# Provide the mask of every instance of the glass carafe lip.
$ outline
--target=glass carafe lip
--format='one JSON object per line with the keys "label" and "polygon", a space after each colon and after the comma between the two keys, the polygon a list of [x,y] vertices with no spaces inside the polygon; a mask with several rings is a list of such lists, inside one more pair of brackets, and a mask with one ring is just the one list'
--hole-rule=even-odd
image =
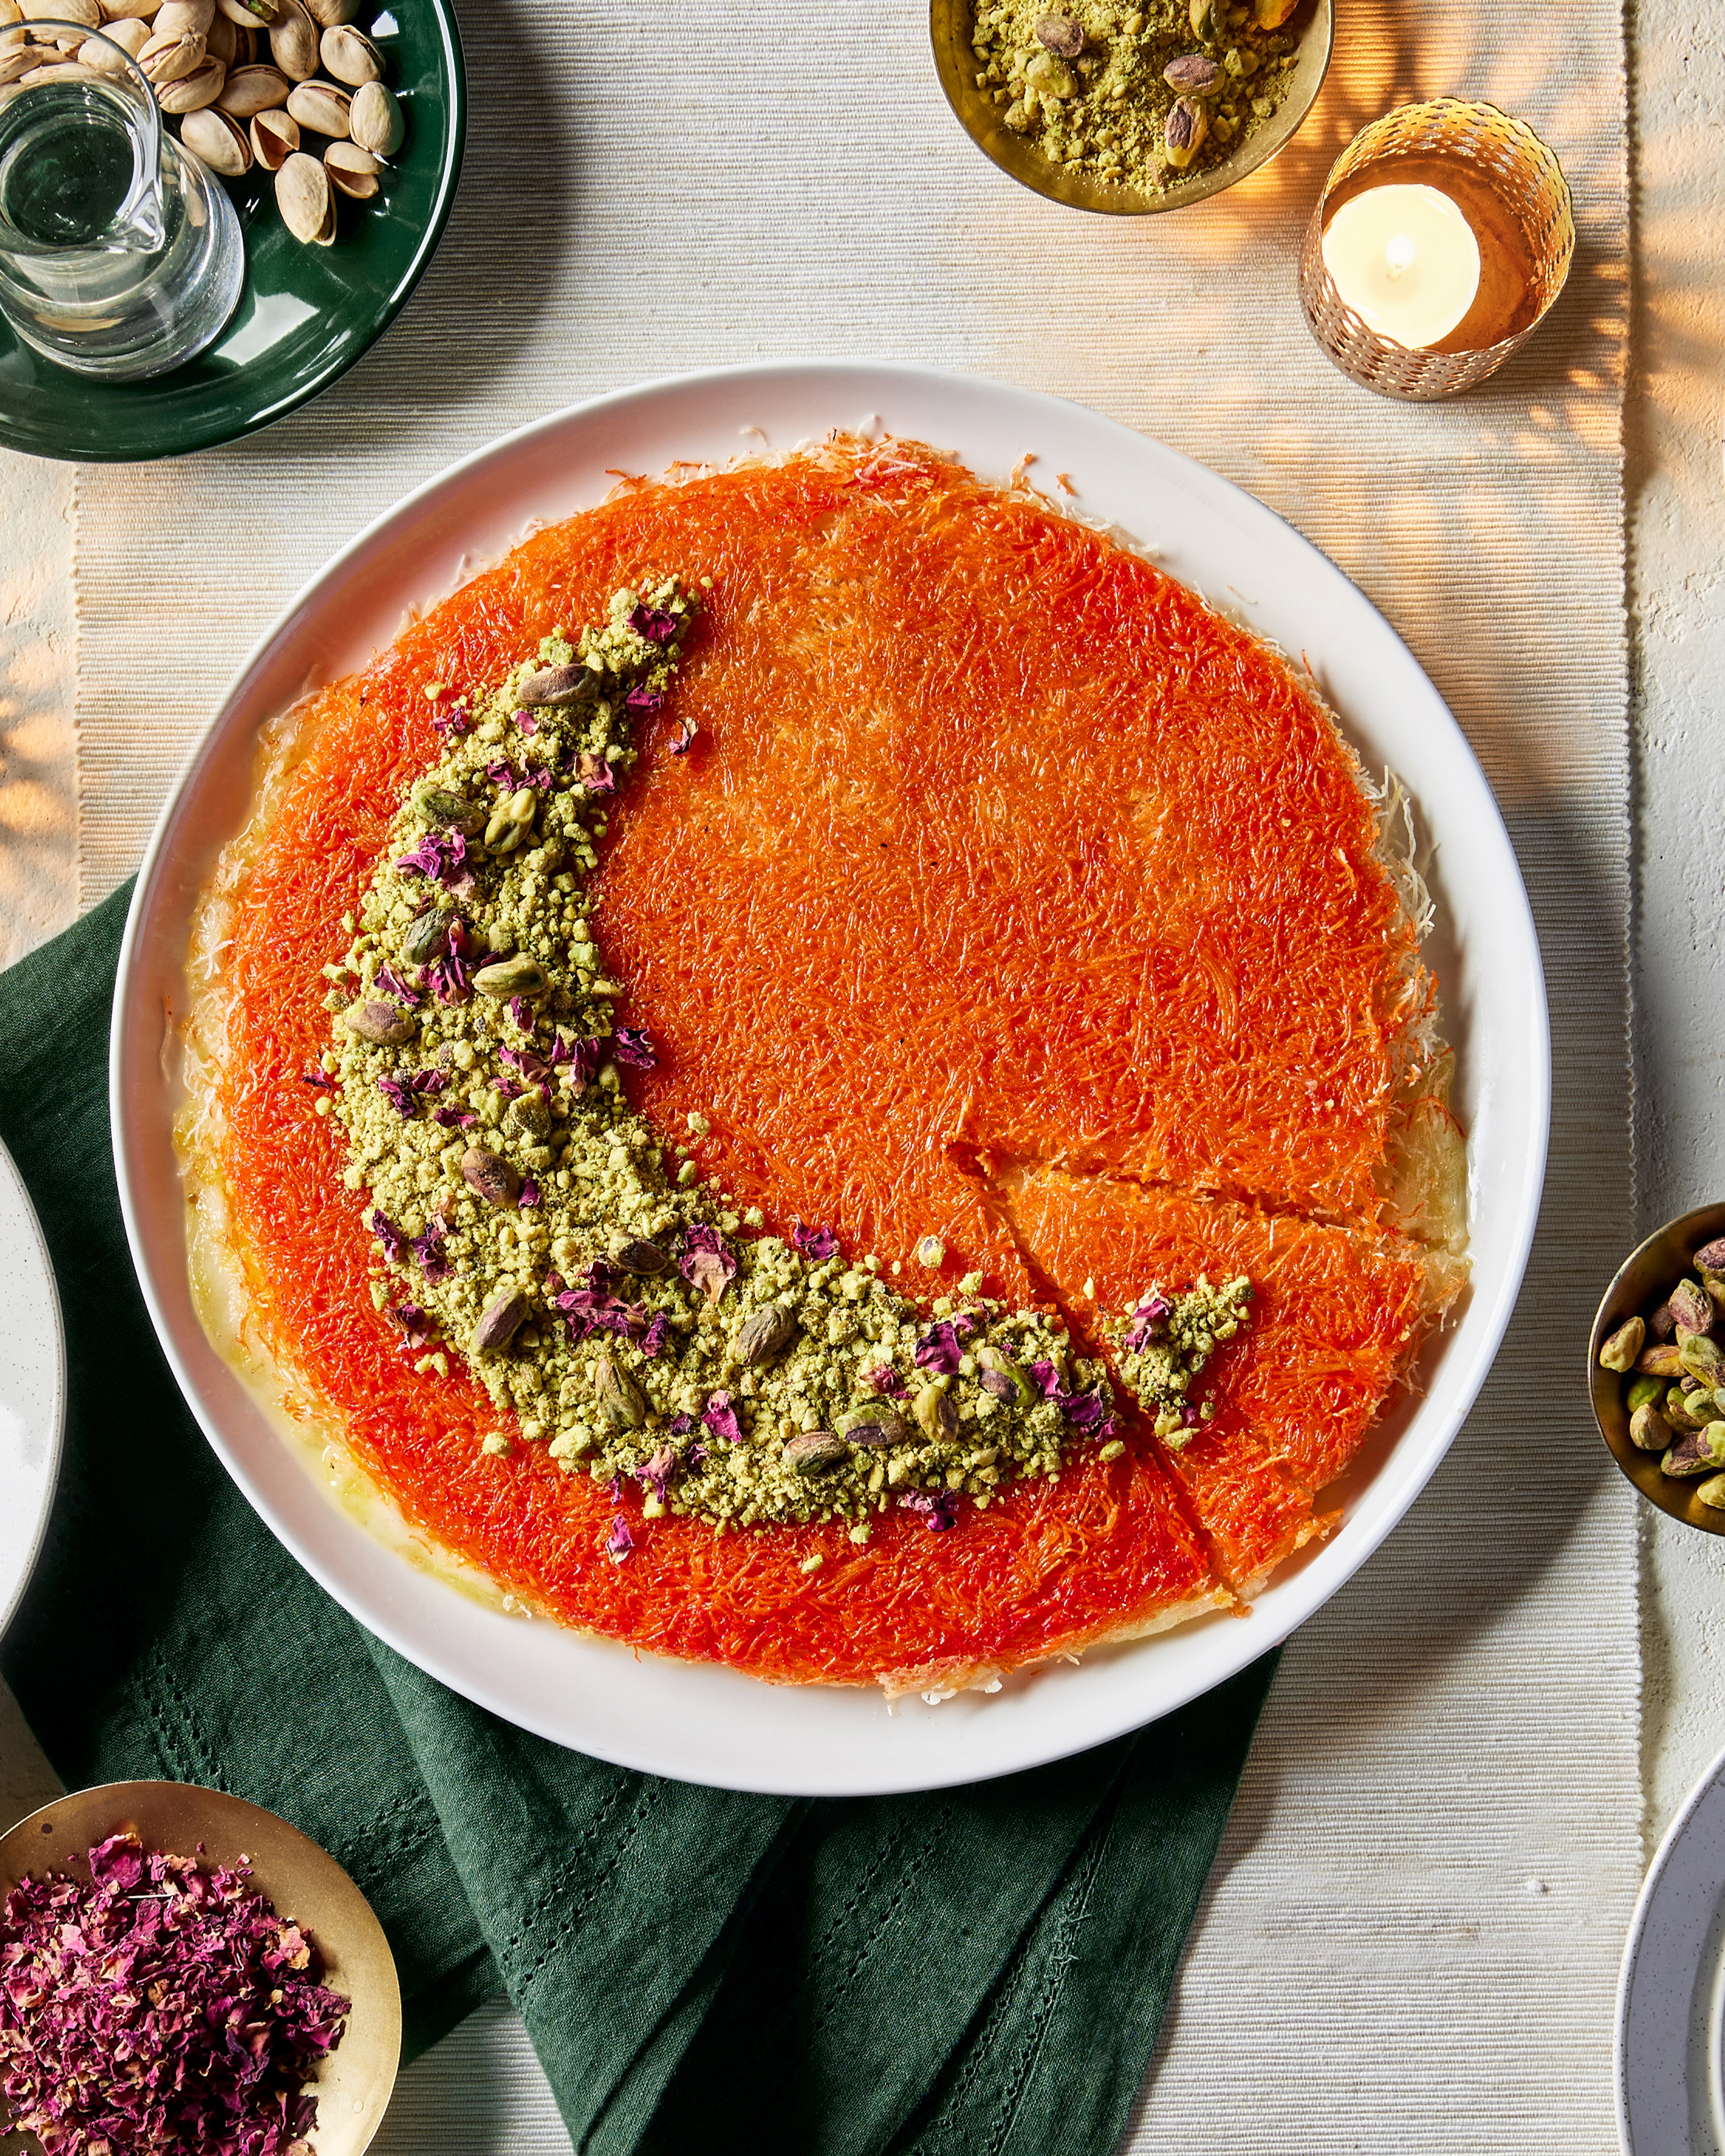
{"label": "glass carafe lip", "polygon": [[[86,43],[98,43],[119,64],[89,70],[94,81],[120,75],[137,95],[136,125],[132,137],[133,171],[127,192],[114,214],[113,225],[131,231],[139,244],[131,250],[108,246],[82,250],[89,253],[151,252],[162,245],[165,236],[160,209],[162,149],[162,115],[152,84],[131,56],[100,30],[60,18],[31,17],[13,23],[0,23],[0,54],[37,41],[59,49],[61,38],[76,38],[76,46],[60,58],[77,62]],[[61,256],[81,250],[35,243],[16,232],[0,215],[0,252]]]}

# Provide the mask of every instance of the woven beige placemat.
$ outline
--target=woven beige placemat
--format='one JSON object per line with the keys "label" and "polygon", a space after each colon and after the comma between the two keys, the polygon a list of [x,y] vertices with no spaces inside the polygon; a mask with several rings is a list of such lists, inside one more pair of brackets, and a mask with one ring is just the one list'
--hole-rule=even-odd
{"label": "woven beige placemat", "polygon": [[[157,469],[86,469],[79,479],[80,893],[92,900],[135,866],[160,799],[243,654],[305,576],[408,486],[506,429],[592,393],[690,366],[797,353],[918,358],[1071,395],[1196,455],[1285,513],[1357,579],[1413,646],[1476,747],[1503,805],[1540,921],[1553,1018],[1557,1111],[1543,1231],[1517,1324],[1481,1402],[1431,1488],[1381,1555],[1291,1645],[1130,2143],[1138,2151],[1609,2151],[1609,2024],[1617,1958],[1640,1869],[1635,1585],[1631,1504],[1571,1406],[1570,1367],[1630,1208],[1625,993],[1629,825],[1620,409],[1628,298],[1624,63],[1616,0],[1535,11],[1341,0],[1337,64],[1313,121],[1274,167],[1212,205],[1165,219],[1091,219],[1040,203],[979,160],[940,103],[913,0],[850,15],[674,1],[638,13],[525,0],[465,12],[474,108],[463,193],[439,254],[404,317],[341,385],[255,440]],[[1576,192],[1580,248],[1568,293],[1519,360],[1472,398],[1436,408],[1384,404],[1342,381],[1309,341],[1293,290],[1297,241],[1330,161],[1355,127],[1404,96],[1483,95],[1529,120],[1557,149]]]}

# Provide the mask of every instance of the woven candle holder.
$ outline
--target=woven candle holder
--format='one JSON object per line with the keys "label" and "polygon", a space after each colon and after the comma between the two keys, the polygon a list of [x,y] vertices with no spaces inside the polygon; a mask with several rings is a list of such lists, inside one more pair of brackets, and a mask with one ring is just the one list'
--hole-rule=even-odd
{"label": "woven candle holder", "polygon": [[[1307,323],[1320,346],[1348,378],[1384,396],[1409,401],[1434,401],[1465,392],[1488,377],[1526,341],[1563,289],[1574,255],[1575,238],[1571,193],[1554,155],[1527,126],[1489,105],[1443,98],[1398,108],[1360,131],[1333,166],[1305,235],[1299,268],[1300,294]],[[1346,199],[1388,182],[1417,182],[1435,187],[1452,198],[1476,230],[1482,259],[1480,290],[1466,318],[1450,335],[1429,348],[1411,349],[1373,331],[1341,297],[1323,260],[1322,239],[1327,218]]]}

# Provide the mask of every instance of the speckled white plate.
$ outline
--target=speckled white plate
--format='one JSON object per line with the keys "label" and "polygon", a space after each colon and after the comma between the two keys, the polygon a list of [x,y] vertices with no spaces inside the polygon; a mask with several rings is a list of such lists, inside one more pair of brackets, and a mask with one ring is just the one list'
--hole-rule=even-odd
{"label": "speckled white plate", "polygon": [[1615,2031],[1615,2087],[1620,2138],[1625,2156],[1725,2156],[1725,1753],[1720,1754],[1702,1778],[1666,1832],[1644,1882],[1626,1943],[1620,1980]]}
{"label": "speckled white plate", "polygon": [[0,1634],[3,1632],[18,1605],[42,1547],[59,1469],[65,1397],[64,1339],[58,1294],[43,1234],[23,1181],[8,1151],[0,1144]]}
{"label": "speckled white plate", "polygon": [[[1066,400],[929,367],[836,362],[780,362],[689,375],[596,398],[492,444],[423,486],[354,541],[295,599],[244,666],[167,805],[138,879],[119,970],[111,1043],[110,1096],[120,1194],[143,1289],[170,1363],[219,1457],[279,1538],[355,1616],[423,1669],[501,1716],[564,1745],[650,1773],[747,1789],[820,1795],[936,1788],[1010,1772],[1080,1751],[1158,1717],[1223,1681],[1280,1641],[1343,1584],[1399,1522],[1443,1456],[1488,1371],[1518,1292],[1543,1187],[1549,1108],[1549,1042],[1539,949],[1516,860],[1487,782],[1454,718],[1390,625],[1326,557],[1266,507],[1178,453]],[[673,1661],[501,1612],[378,1543],[310,1472],[203,1333],[188,1289],[185,1203],[174,1151],[163,1024],[187,1008],[183,964],[195,896],[219,849],[249,815],[258,728],[315,682],[365,664],[413,608],[433,602],[529,529],[604,498],[617,470],[642,472],[820,439],[833,428],[892,431],[954,451],[979,474],[1003,482],[1027,452],[1068,480],[1078,511],[1129,532],[1172,575],[1212,596],[1259,634],[1305,658],[1368,764],[1401,773],[1434,855],[1438,925],[1427,947],[1442,986],[1445,1035],[1458,1049],[1457,1109],[1470,1136],[1473,1287],[1464,1309],[1421,1363],[1420,1397],[1400,1396],[1332,1496],[1345,1513],[1342,1531],[1283,1568],[1244,1620],[1224,1614],[1009,1679],[1001,1693],[889,1708],[875,1690],[772,1686],[720,1667]]]}

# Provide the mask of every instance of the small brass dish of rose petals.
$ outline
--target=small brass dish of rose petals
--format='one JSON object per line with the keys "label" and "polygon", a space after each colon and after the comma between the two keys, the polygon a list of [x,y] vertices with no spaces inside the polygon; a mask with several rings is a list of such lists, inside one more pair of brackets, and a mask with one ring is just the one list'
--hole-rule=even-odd
{"label": "small brass dish of rose petals", "polygon": [[[188,2107],[269,2106],[270,2089],[285,2087],[299,2112],[316,2101],[308,2137],[317,2156],[363,2156],[383,2118],[399,2066],[403,2010],[394,1960],[380,1923],[358,1888],[331,1856],[296,1829],[266,1810],[218,1791],[167,1782],[114,1783],[66,1796],[26,1817],[0,1839],[0,1888],[17,1968],[53,1961],[61,1974],[39,2026],[24,2015],[8,2067],[14,2086],[63,2132],[102,2111],[105,2075],[117,2054],[111,2036],[135,2005],[119,1993],[105,1999],[101,1940],[124,1933],[153,1969],[157,2005],[136,2041],[183,2056],[193,2074]],[[258,2041],[242,2059],[211,2045],[205,2028],[210,1997],[245,2011]]]}
{"label": "small brass dish of rose petals", "polygon": [[1600,1303],[1589,1340],[1589,1389],[1596,1423],[1615,1463],[1643,1496],[1668,1515],[1703,1532],[1725,1536],[1725,1204],[1714,1204],[1680,1215],[1642,1243],[1620,1266]]}

